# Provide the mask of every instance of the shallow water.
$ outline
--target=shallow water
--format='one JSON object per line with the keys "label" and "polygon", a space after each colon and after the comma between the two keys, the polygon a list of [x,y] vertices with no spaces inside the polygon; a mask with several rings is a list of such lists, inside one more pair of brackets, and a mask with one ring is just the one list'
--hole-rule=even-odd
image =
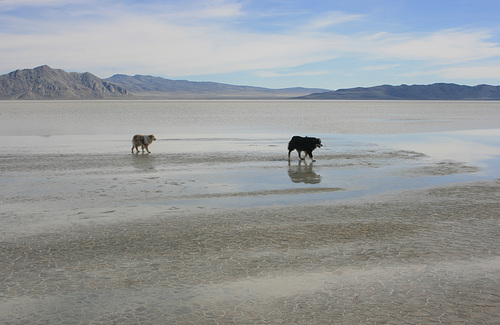
{"label": "shallow water", "polygon": [[[500,125],[499,102],[360,102],[246,101],[77,101],[36,102],[0,102],[1,121],[0,196],[2,205],[0,223],[4,235],[31,231],[88,220],[108,220],[137,218],[136,213],[126,213],[132,209],[145,209],[146,216],[165,210],[263,206],[322,203],[348,199],[361,199],[376,195],[459,182],[496,179],[500,176],[500,131],[490,127]],[[287,158],[287,142],[293,134],[316,136],[322,139],[324,146],[314,152],[317,162],[299,161],[295,151],[290,162]],[[158,140],[151,145],[151,154],[130,154],[131,136],[139,132],[155,134]],[[25,218],[31,220],[29,226],[24,225]]]}

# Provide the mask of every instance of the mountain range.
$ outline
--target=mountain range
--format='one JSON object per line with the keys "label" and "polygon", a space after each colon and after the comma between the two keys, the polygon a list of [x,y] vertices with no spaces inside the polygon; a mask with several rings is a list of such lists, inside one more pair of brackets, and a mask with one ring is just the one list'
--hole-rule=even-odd
{"label": "mountain range", "polygon": [[197,82],[181,80],[171,80],[157,77],[137,75],[133,76],[118,74],[106,79],[101,79],[88,72],[84,73],[67,72],[44,65],[31,69],[18,70],[0,76],[0,99],[9,100],[17,99],[24,100],[48,100],[57,99],[61,100],[76,99],[283,99],[328,91],[327,89],[309,88],[296,88],[274,89],[246,86],[237,86],[212,82]]}
{"label": "mountain range", "polygon": [[360,87],[333,91],[324,89],[298,87],[294,88],[274,89],[248,86],[239,86],[213,82],[196,82],[184,80],[173,80],[157,77],[140,75],[130,76],[118,74],[106,79],[101,79],[88,72],[84,73],[67,72],[44,65],[33,69],[18,70],[0,76],[0,99],[7,100],[32,100],[103,99],[316,99],[325,100],[329,99],[346,100],[500,100],[500,86],[481,85],[475,86],[466,86],[447,83],[437,83],[429,85],[404,85],[396,86],[386,85],[364,88]]}
{"label": "mountain range", "polygon": [[140,75],[130,76],[118,74],[104,80],[120,86],[126,89],[137,98],[156,98],[179,99],[288,99],[288,98],[329,91],[328,89],[306,88],[297,87],[295,88],[273,89],[259,87],[245,86],[241,86],[212,82],[196,82],[184,80],[173,80],[157,77]]}
{"label": "mountain range", "polygon": [[481,85],[473,86],[467,86],[448,83],[437,83],[429,85],[404,85],[396,86],[386,85],[364,88],[360,87],[312,94],[300,97],[300,99],[341,100],[500,100],[500,86]]}

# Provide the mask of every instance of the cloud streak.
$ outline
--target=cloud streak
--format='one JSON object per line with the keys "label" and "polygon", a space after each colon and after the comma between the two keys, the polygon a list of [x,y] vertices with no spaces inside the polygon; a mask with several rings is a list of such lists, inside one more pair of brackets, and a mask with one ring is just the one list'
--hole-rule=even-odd
{"label": "cloud streak", "polygon": [[[330,72],[345,69],[344,73],[384,71],[397,67],[405,75],[424,76],[426,70],[432,70],[445,78],[481,78],[497,78],[488,68],[488,64],[499,67],[500,48],[491,29],[472,29],[458,28],[433,30],[424,32],[406,31],[397,32],[381,30],[370,25],[361,29],[371,19],[367,13],[349,13],[339,10],[308,12],[307,8],[286,14],[284,10],[277,14],[274,10],[263,11],[258,15],[245,4],[250,2],[216,0],[200,2],[130,2],[127,6],[114,3],[99,3],[91,1],[53,1],[19,0],[0,7],[0,51],[4,59],[0,62],[0,69],[7,72],[14,68],[29,68],[44,64],[59,68],[81,71],[90,71],[101,77],[107,77],[115,73],[148,74],[176,77],[249,73],[264,78],[311,76],[326,76]],[[352,32],[346,27],[354,23],[358,27]],[[359,65],[353,64],[354,59],[360,61]],[[25,14],[19,14],[24,8]],[[411,71],[417,67],[419,71]]]}
{"label": "cloud streak", "polygon": [[468,61],[487,59],[500,56],[500,44],[489,41],[492,37],[487,31],[463,30],[443,30],[422,35],[414,35],[394,34],[375,38],[369,43],[370,48],[374,49],[373,53],[384,58],[388,58],[392,57],[400,59],[419,60],[428,60],[432,63],[439,64],[447,64],[460,63]]}
{"label": "cloud streak", "polygon": [[342,12],[334,11],[335,12],[330,12],[321,15],[310,22],[304,26],[305,29],[316,30],[324,29],[335,25],[342,24],[359,20],[363,19],[364,15],[346,14]]}

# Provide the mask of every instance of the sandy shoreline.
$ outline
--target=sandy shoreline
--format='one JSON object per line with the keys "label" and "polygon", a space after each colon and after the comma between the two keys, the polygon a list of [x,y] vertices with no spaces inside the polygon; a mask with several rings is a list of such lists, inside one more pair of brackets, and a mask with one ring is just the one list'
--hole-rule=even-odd
{"label": "sandy shoreline", "polygon": [[0,322],[4,324],[153,324],[166,323],[197,324],[303,324],[406,323],[493,324],[500,318],[500,238],[498,197],[500,180],[405,192],[362,202],[281,207],[227,209],[158,215],[147,220],[99,225],[77,225],[66,230],[2,243],[2,260],[0,292]]}

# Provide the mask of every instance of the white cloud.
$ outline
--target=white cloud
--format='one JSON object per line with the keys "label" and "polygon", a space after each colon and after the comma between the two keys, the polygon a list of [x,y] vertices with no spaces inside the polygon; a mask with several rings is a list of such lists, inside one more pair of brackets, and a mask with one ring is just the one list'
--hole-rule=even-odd
{"label": "white cloud", "polygon": [[370,40],[366,44],[373,49],[373,53],[381,57],[388,58],[392,57],[394,58],[410,60],[423,60],[441,64],[452,64],[476,60],[480,60],[500,56],[500,48],[499,44],[487,41],[492,37],[487,31],[445,30],[423,35],[385,34],[377,34]]}
{"label": "white cloud", "polygon": [[325,70],[321,71],[303,71],[291,72],[283,73],[272,71],[260,71],[256,74],[262,77],[280,77],[301,76],[316,76],[329,74],[329,72]]}
{"label": "white cloud", "polygon": [[154,7],[146,9],[148,16],[154,19],[167,19],[171,22],[175,22],[182,25],[187,25],[189,26],[210,20],[228,19],[237,18],[245,15],[242,9],[243,5],[241,2],[228,0],[207,0],[203,1],[194,1],[194,5],[190,5],[189,3],[181,3],[181,5],[165,3],[159,4],[155,4]]}
{"label": "white cloud", "polygon": [[92,1],[80,0],[9,0],[4,0],[2,6],[2,7],[6,8],[13,8],[13,7],[17,8],[31,6],[53,6],[73,4],[83,3],[87,3]]}
{"label": "white cloud", "polygon": [[153,73],[171,76],[217,73],[256,69],[284,68],[332,58],[330,52],[335,44],[320,37],[311,37],[307,34],[253,33],[234,30],[226,30],[223,25],[194,24],[187,26],[149,17],[121,14],[119,18],[111,19],[107,21],[96,21],[79,24],[61,29],[57,22],[46,22],[38,34],[13,35],[1,33],[0,52],[5,53],[11,51],[19,54],[14,58],[28,67],[45,64],[61,67],[71,66],[94,71],[100,70],[102,75],[115,73],[114,67],[128,67],[130,72]]}
{"label": "white cloud", "polygon": [[195,13],[198,17],[207,18],[223,18],[232,17],[230,18],[237,17],[243,15],[242,8],[242,3],[235,3],[223,1],[216,1],[212,4]]}
{"label": "white cloud", "polygon": [[456,67],[451,67],[439,70],[438,73],[446,78],[457,79],[495,79],[500,80],[500,64],[494,64],[490,66],[478,66]]}
{"label": "white cloud", "polygon": [[401,66],[401,64],[388,64],[384,65],[379,65],[367,66],[363,68],[361,69],[365,71],[370,71],[385,70],[390,69]]}
{"label": "white cloud", "polygon": [[[79,8],[79,12],[71,11],[76,18],[72,21],[65,21],[66,18],[26,23],[19,21],[15,25],[25,25],[32,29],[20,34],[0,33],[1,41],[0,50],[4,53],[19,53],[10,60],[23,62],[23,66],[29,67],[47,63],[59,67],[72,66],[103,73],[114,71],[113,66],[124,66],[142,73],[156,73],[170,76],[198,74],[220,73],[256,69],[275,69],[298,66],[307,63],[331,59],[345,46],[346,38],[340,35],[317,34],[304,32],[294,26],[291,30],[278,32],[259,31],[234,28],[230,23],[234,19],[245,16],[241,2],[220,0],[196,2],[196,6],[189,5],[174,9],[170,3],[161,4],[153,13],[150,8],[139,8],[131,13],[130,8],[116,7],[112,4],[102,4],[102,10],[89,20],[78,20],[85,17],[85,7]],[[359,18],[359,15],[344,15],[338,12],[326,14],[310,26],[318,28]],[[48,0],[46,4],[63,4],[62,0]],[[25,4],[34,4],[33,0],[23,0]],[[20,65],[4,61],[4,65]]]}
{"label": "white cloud", "polygon": [[[470,83],[478,83],[476,82],[499,84],[500,82],[500,64],[496,63],[492,63],[491,65],[477,65],[457,66],[435,69],[437,68],[427,68],[422,70],[405,73],[404,76],[411,77],[431,76],[435,79],[442,80],[462,80],[459,82],[463,82],[468,79]],[[477,80],[474,82],[471,80]]]}
{"label": "white cloud", "polygon": [[365,15],[346,14],[342,12],[334,11],[333,12],[329,12],[320,16],[316,18],[310,22],[304,27],[307,29],[320,29],[348,22],[362,19]]}

